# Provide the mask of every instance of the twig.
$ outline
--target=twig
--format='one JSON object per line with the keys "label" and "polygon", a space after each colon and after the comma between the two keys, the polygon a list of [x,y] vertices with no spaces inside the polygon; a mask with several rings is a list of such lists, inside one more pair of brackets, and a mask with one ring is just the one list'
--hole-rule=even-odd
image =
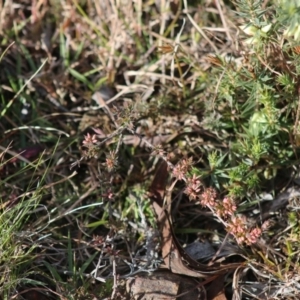
{"label": "twig", "polygon": [[113,259],[112,263],[113,267],[113,274],[114,282],[112,294],[111,298],[114,299],[117,292],[118,282],[116,267],[115,255],[113,255]]}

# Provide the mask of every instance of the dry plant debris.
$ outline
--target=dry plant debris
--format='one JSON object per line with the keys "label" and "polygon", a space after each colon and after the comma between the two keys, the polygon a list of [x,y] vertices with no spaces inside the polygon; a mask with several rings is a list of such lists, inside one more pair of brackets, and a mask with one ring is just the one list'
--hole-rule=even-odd
{"label": "dry plant debris", "polygon": [[[139,294],[144,281],[151,296],[150,282],[162,274],[168,274],[164,280],[173,290],[171,297],[188,297],[177,282],[184,278],[191,283],[191,293],[202,299],[298,299],[300,290],[299,271],[299,190],[300,40],[299,5],[294,1],[251,1],[121,0],[32,0],[0,0],[0,250],[1,254],[0,283],[1,299],[129,299],[138,295],[131,288],[138,282]],[[211,252],[196,258],[188,254],[189,244],[209,244]]]}

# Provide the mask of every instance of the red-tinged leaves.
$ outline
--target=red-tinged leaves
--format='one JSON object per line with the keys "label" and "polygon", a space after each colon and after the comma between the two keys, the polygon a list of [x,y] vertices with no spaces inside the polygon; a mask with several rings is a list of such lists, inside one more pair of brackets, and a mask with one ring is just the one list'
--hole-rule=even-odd
{"label": "red-tinged leaves", "polygon": [[[34,146],[29,146],[22,149],[18,151],[19,155],[26,159],[30,161],[32,161],[37,158],[42,151],[44,151],[44,147],[43,147],[40,145],[32,145]],[[10,163],[13,163],[21,159],[17,158],[19,157],[15,157],[10,160]]]}
{"label": "red-tinged leaves", "polygon": [[164,195],[166,188],[168,176],[168,169],[166,161],[162,161],[158,168],[150,189],[150,199],[151,199],[153,208],[156,214],[159,227],[161,231],[162,245],[162,255],[166,267],[174,273],[193,277],[202,278],[208,277],[207,282],[214,280],[218,276],[227,272],[231,269],[234,269],[241,265],[239,263],[227,265],[223,265],[217,264],[210,266],[202,264],[193,259],[187,254],[178,241],[174,233],[170,215],[164,206]]}

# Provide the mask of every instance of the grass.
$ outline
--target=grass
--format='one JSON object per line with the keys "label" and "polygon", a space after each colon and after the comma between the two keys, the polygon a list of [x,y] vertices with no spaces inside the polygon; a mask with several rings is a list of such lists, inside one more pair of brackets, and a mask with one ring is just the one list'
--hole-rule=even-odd
{"label": "grass", "polygon": [[[213,2],[162,1],[42,1],[0,1],[0,37],[0,202],[1,299],[131,299],[125,288],[125,280],[133,275],[157,270],[161,262],[157,220],[151,206],[148,192],[159,164],[163,159],[169,164],[167,194],[172,201],[171,210],[174,229],[181,244],[205,241],[229,263],[241,262],[241,271],[229,272],[223,283],[226,299],[299,299],[299,188],[299,119],[300,109],[299,86],[299,10],[297,4],[283,0],[263,3],[259,1]],[[233,256],[223,251],[223,247],[232,249]],[[258,287],[254,292],[248,283]]]}

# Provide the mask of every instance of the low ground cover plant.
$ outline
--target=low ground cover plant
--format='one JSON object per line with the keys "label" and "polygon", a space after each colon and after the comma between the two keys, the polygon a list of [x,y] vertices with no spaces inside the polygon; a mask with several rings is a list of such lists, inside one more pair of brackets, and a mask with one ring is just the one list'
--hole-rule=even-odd
{"label": "low ground cover plant", "polygon": [[[125,285],[128,278],[158,271],[166,261],[162,254],[177,253],[179,260],[172,262],[177,274],[191,276],[202,273],[208,282],[198,279],[207,299],[216,299],[208,293],[213,275],[222,274],[220,294],[226,299],[299,299],[299,222],[300,68],[300,13],[297,1],[176,1],[54,1],[0,1],[0,137],[0,231],[1,273],[0,286],[2,299],[129,299],[134,297]],[[192,257],[189,265],[188,247],[196,241],[208,244],[211,252],[204,257]],[[172,247],[167,251],[166,234],[171,235]]]}

